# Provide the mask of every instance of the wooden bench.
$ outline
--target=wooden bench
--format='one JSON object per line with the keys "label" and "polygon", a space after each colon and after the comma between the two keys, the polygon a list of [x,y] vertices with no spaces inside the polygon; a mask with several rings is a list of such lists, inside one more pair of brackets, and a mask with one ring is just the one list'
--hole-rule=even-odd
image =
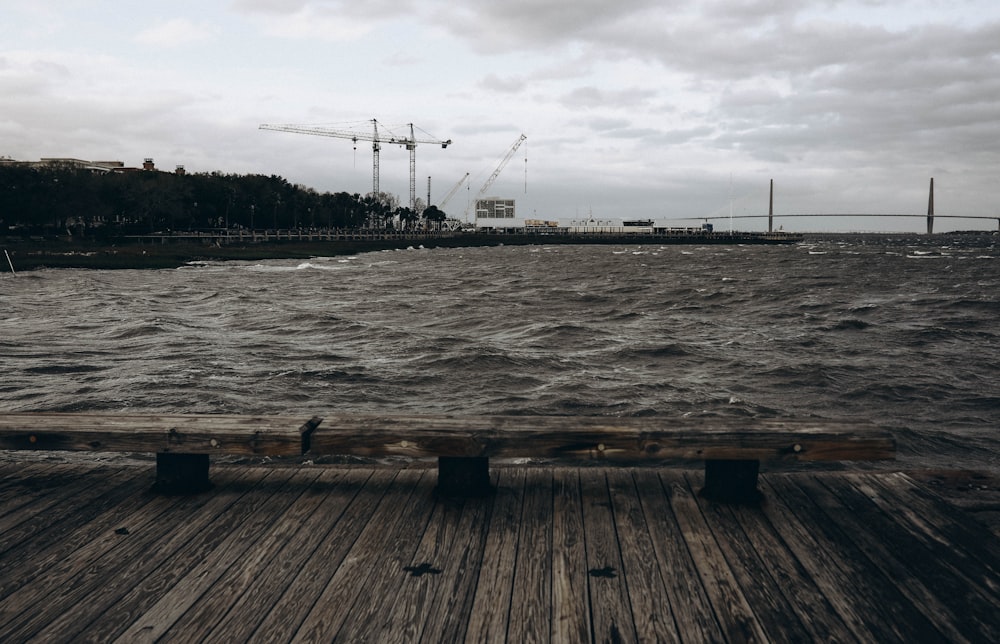
{"label": "wooden bench", "polygon": [[373,457],[398,456],[438,459],[438,492],[450,496],[480,496],[490,493],[489,458],[526,457],[623,462],[656,462],[675,458],[705,461],[705,497],[738,503],[757,499],[757,479],[761,461],[864,461],[894,459],[896,443],[889,432],[863,423],[822,420],[626,417],[494,416],[335,414],[308,419],[265,416],[17,413],[0,415],[0,449],[28,449],[157,452],[157,489],[167,492],[199,491],[209,487],[208,470],[210,454],[235,454],[251,456],[350,455]]}
{"label": "wooden bench", "polygon": [[156,453],[156,490],[166,493],[193,493],[210,489],[209,470],[210,455],[277,456],[298,456],[302,455],[303,435],[315,428],[322,420],[277,416],[77,413],[0,413],[0,450],[49,450]]}

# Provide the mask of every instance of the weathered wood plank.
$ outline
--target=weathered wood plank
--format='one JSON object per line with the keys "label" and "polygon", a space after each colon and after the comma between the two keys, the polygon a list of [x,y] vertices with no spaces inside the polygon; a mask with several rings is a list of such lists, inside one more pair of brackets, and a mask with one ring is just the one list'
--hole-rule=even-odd
{"label": "weathered wood plank", "polygon": [[492,514],[493,499],[471,501],[464,504],[462,520],[456,533],[451,561],[442,572],[441,585],[437,600],[433,603],[425,618],[420,641],[437,642],[459,642],[465,632],[472,609]]}
{"label": "weathered wood plank", "polygon": [[[106,470],[88,478],[90,485],[80,485],[79,480],[63,479],[57,487],[50,488],[47,494],[25,494],[25,503],[14,512],[6,514],[0,523],[0,554],[13,557],[15,553],[7,551],[34,539],[44,538],[44,533],[65,524],[68,514],[89,517],[94,511],[89,504],[97,500],[112,506],[116,501],[105,497],[114,495],[115,490],[125,494],[135,487],[134,472]],[[75,500],[69,513],[63,509],[53,516],[53,508],[64,506],[68,498]],[[76,516],[76,522],[81,520]]]}
{"label": "weathered wood plank", "polygon": [[935,626],[950,641],[1000,641],[1000,617],[997,613],[996,602],[1000,596],[995,587],[999,579],[984,574],[978,560],[970,560],[956,543],[944,541],[936,534],[924,532],[918,524],[900,530],[899,522],[911,510],[894,508],[892,514],[887,514],[872,500],[878,493],[860,480],[802,477],[802,484],[808,485],[810,496],[845,527],[855,525],[848,532],[858,546],[874,564],[881,568],[894,584]]}
{"label": "weathered wood plank", "polygon": [[281,416],[149,414],[49,413],[0,413],[0,449],[19,450],[46,450],[185,453],[291,456],[302,454],[302,435],[316,426],[321,420]]}
{"label": "weathered wood plank", "polygon": [[114,536],[114,532],[125,527],[126,519],[131,523],[131,518],[155,498],[145,486],[137,484],[136,470],[124,469],[118,476],[76,476],[76,485],[66,486],[66,494],[52,495],[59,499],[57,506],[39,501],[46,511],[26,523],[20,523],[17,529],[4,533],[4,546],[2,550],[4,573],[0,582],[0,598],[4,598],[41,576],[50,574],[53,566],[72,556],[85,546],[93,545],[95,533],[107,536],[104,542],[108,548],[121,539]]}
{"label": "weathered wood plank", "polygon": [[[107,534],[57,564],[35,583],[13,595],[21,608],[21,614],[0,632],[0,640],[17,641],[30,636],[63,616],[74,616],[76,626],[84,627],[100,615],[100,607],[122,588],[130,589],[139,579],[145,579],[150,572],[197,534],[202,548],[209,548],[213,517],[223,515],[235,500],[230,494],[218,493],[212,496],[182,497],[166,506],[154,506],[149,509],[164,508],[164,512],[190,513],[190,519],[178,525],[170,521],[153,522],[149,517],[141,517],[146,529],[130,531],[128,535]],[[80,615],[79,607],[86,607],[88,613]]]}
{"label": "weathered wood plank", "polygon": [[508,457],[529,456],[559,458],[623,460],[661,460],[666,458],[737,460],[877,460],[894,458],[895,442],[889,432],[862,423],[810,420],[693,418],[519,416],[382,415],[374,414],[334,414],[325,416],[321,425],[308,436],[309,449],[312,454],[351,454],[369,456],[452,457]]}
{"label": "weathered wood plank", "polygon": [[657,559],[649,529],[631,473],[627,470],[610,470],[607,474],[610,496],[623,567],[622,574],[625,579],[631,611],[639,641],[677,641],[679,636],[673,615],[672,603],[663,581],[659,567],[649,565]]}
{"label": "weathered wood plank", "polygon": [[[165,642],[199,642],[212,640],[209,636],[219,616],[228,614],[233,606],[254,583],[261,579],[260,573],[276,550],[281,548],[318,505],[315,497],[304,503],[299,502],[307,488],[320,475],[317,469],[299,470],[273,490],[265,505],[241,523],[233,526],[206,557],[196,563],[159,603],[170,608],[172,616],[162,619],[171,626],[164,634],[150,640]],[[157,619],[151,618],[145,622],[155,630]],[[95,633],[98,640],[105,641],[104,633]],[[126,617],[140,611],[125,612]],[[139,634],[144,638],[148,628]],[[125,620],[127,627],[131,620]]]}
{"label": "weathered wood plank", "polygon": [[527,471],[524,486],[524,503],[520,526],[519,545],[514,569],[515,573],[511,599],[507,637],[510,642],[538,642],[548,639],[552,618],[552,501],[553,497],[552,472],[548,469],[531,468]]}
{"label": "weathered wood plank", "polygon": [[844,565],[839,553],[828,548],[821,532],[815,529],[815,516],[808,512],[811,502],[808,498],[794,497],[787,501],[778,493],[778,489],[785,489],[789,484],[785,477],[772,475],[761,478],[760,484],[768,499],[759,508],[810,578],[837,613],[857,641],[901,641],[898,634],[892,637],[885,624],[869,624],[865,602],[872,599],[853,592],[844,592],[854,583],[852,575],[864,573]]}
{"label": "weathered wood plank", "polygon": [[820,642],[846,642],[855,640],[855,636],[845,624],[822,591],[817,587],[811,576],[788,547],[759,507],[726,505],[715,507],[717,511],[730,513],[743,530],[762,562],[790,605],[789,615],[794,615],[808,634],[805,640]]}
{"label": "weathered wood plank", "polygon": [[[11,463],[0,464],[0,519],[9,512],[28,503],[28,490],[42,494],[48,486],[46,480],[54,475],[57,479],[61,477],[61,471],[53,462],[28,462],[15,465]],[[24,481],[31,481],[35,484],[29,489],[25,486]]]}
{"label": "weathered wood plank", "polygon": [[414,542],[419,543],[409,563],[403,563],[398,578],[399,600],[384,603],[381,611],[375,611],[375,620],[370,612],[361,610],[349,616],[337,635],[340,640],[350,642],[372,640],[399,642],[413,642],[420,641],[427,613],[438,600],[448,600],[441,596],[441,577],[450,566],[451,558],[447,549],[454,545],[456,529],[461,520],[462,512],[461,501],[435,504],[422,535],[414,534]]}
{"label": "weathered wood plank", "polygon": [[[772,516],[772,522],[847,624],[861,641],[909,641],[944,640],[933,624],[900,593],[891,579],[887,578],[857,547],[854,542],[813,500],[791,477],[768,476],[768,503],[762,506],[762,510]],[[771,515],[771,510],[780,510],[780,514]]]}
{"label": "weathered wood plank", "polygon": [[388,546],[378,545],[380,555],[377,562],[370,561],[364,586],[356,591],[358,598],[345,615],[336,636],[338,640],[348,642],[365,641],[417,641],[418,637],[399,638],[392,633],[419,633],[427,610],[436,598],[439,578],[447,566],[450,554],[447,549],[437,550],[431,545],[440,538],[446,548],[453,545],[456,525],[460,520],[461,507],[454,503],[435,503],[429,488],[433,478],[428,472],[420,483],[428,487],[411,498],[403,516],[391,536]]}
{"label": "weathered wood plank", "polygon": [[[733,518],[729,504],[708,502],[702,504],[702,514],[709,533],[714,535],[719,551],[728,563],[728,567],[757,620],[771,641],[812,641],[811,635],[801,622],[782,591],[782,586],[773,578],[771,568],[763,562],[758,554],[756,545]],[[685,476],[688,486],[694,488],[690,476]]]}
{"label": "weathered wood plank", "polygon": [[342,629],[340,636],[347,641],[354,641],[363,636],[389,642],[460,642],[471,609],[485,542],[492,499],[455,500],[439,497],[430,521],[402,584],[401,597],[406,598],[393,604],[385,628],[376,632],[362,628],[355,633]]}
{"label": "weathered wood plank", "polygon": [[[249,516],[241,523],[232,525],[228,533],[220,535],[212,550],[199,560],[183,561],[183,576],[178,578],[158,571],[152,575],[153,584],[126,595],[101,620],[100,624],[88,629],[87,636],[94,641],[111,641],[117,636],[133,642],[149,642],[172,637],[188,628],[196,632],[211,628],[218,616],[227,614],[230,605],[240,597],[247,576],[256,576],[255,566],[269,552],[266,541],[273,533],[268,533],[269,522],[275,522],[290,514],[294,516],[294,500],[319,472],[297,472],[272,490],[264,508]],[[240,572],[237,581],[228,578],[234,564]],[[141,620],[135,621],[135,615],[142,615]],[[179,563],[170,563],[171,570]]]}
{"label": "weathered wood plank", "polygon": [[585,545],[587,554],[588,590],[594,642],[626,642],[637,641],[635,625],[628,599],[628,593],[607,482],[603,469],[581,469],[581,489],[584,525]]}
{"label": "weathered wood plank", "polygon": [[[374,585],[394,598],[405,566],[412,558],[417,543],[405,541],[402,535],[409,534],[415,521],[426,525],[428,510],[426,504],[431,495],[416,491],[427,470],[402,470],[392,484],[397,493],[383,496],[378,507],[325,588],[314,604],[296,633],[294,642],[333,641],[355,606],[361,611],[373,603],[377,606],[384,600],[373,600]],[[387,582],[387,576],[392,577],[396,585]]]}
{"label": "weathered wood plank", "polygon": [[298,569],[292,582],[262,619],[248,640],[260,644],[290,640],[311,610],[351,551],[358,538],[373,520],[383,499],[390,489],[400,492],[396,479],[398,472],[391,470],[354,470],[346,475],[346,481],[329,491],[333,501],[326,503],[322,509],[328,518],[329,531],[316,534],[318,543],[305,563]]}
{"label": "weathered wood plank", "polygon": [[524,498],[524,483],[526,472],[524,468],[505,468],[497,482],[497,489],[494,500],[494,510],[490,520],[490,528],[486,543],[472,610],[469,619],[468,629],[464,639],[469,642],[493,642],[506,641],[508,617],[511,606],[515,562],[518,555],[520,527]]}
{"label": "weathered wood plank", "polygon": [[670,503],[681,532],[702,578],[706,592],[728,641],[733,642],[749,642],[768,641],[763,629],[734,576],[730,567],[706,523],[694,488],[682,478],[670,484]]}
{"label": "weathered wood plank", "polygon": [[[283,517],[281,531],[291,530],[292,534],[284,544],[274,543],[274,554],[266,564],[254,572],[249,586],[230,607],[221,620],[204,620],[212,627],[202,641],[236,642],[247,641],[286,592],[299,572],[308,567],[331,568],[331,562],[327,559],[312,560],[317,548],[322,545],[331,529],[338,525],[348,505],[354,498],[359,487],[371,474],[371,470],[333,470],[319,467],[319,477],[310,484],[297,502],[299,516],[309,515],[299,523],[287,516]],[[128,631],[119,640],[129,642]],[[238,566],[235,571],[242,572]]]}
{"label": "weathered wood plank", "polygon": [[68,494],[65,473],[53,463],[25,463],[23,467],[13,468],[11,463],[0,462],[0,534],[17,524],[12,522],[27,508],[40,502],[54,504],[60,490]]}
{"label": "weathered wood plank", "polygon": [[[12,481],[10,491],[30,499],[0,519],[36,525],[0,557],[0,612],[0,640],[145,641],[286,641],[314,634],[301,627],[309,613],[329,616],[328,640],[512,641],[526,632],[548,641],[589,641],[611,635],[609,613],[629,614],[624,640],[741,641],[749,634],[762,640],[843,641],[994,641],[1000,633],[999,543],[990,532],[901,473],[763,474],[764,502],[757,508],[714,505],[696,496],[699,472],[644,468],[496,467],[497,497],[456,502],[432,497],[433,469],[412,470],[397,481],[395,468],[217,466],[215,491],[192,498],[162,497],[148,493],[149,472],[139,466],[105,468],[74,457],[31,470],[40,477]],[[618,557],[618,564],[586,560],[587,547]],[[0,460],[0,475],[18,471],[20,463]],[[534,572],[542,550],[549,553],[541,576]],[[526,611],[518,596],[545,604]],[[740,626],[739,617],[758,623],[759,631]],[[535,630],[534,617],[549,614],[548,623]],[[33,504],[46,510],[19,521]],[[663,629],[672,619],[678,631]]]}
{"label": "weathered wood plank", "polygon": [[[133,547],[100,586],[79,589],[95,616],[89,623],[63,611],[36,634],[43,641],[89,641],[102,642],[128,627],[136,617],[178,583],[190,583],[194,578],[192,572],[218,555],[220,548],[236,541],[241,537],[251,539],[257,527],[271,523],[285,508],[280,502],[275,502],[275,496],[297,473],[293,470],[275,470],[267,475],[270,489],[264,495],[237,491],[239,498],[222,512],[213,515],[204,511],[197,513],[193,524],[204,519],[195,541],[192,534],[178,535],[171,533],[164,534],[163,546],[154,552]],[[185,520],[184,516],[175,516],[171,522],[175,525]],[[186,525],[176,532],[184,532]]]}
{"label": "weathered wood plank", "polygon": [[[155,555],[165,548],[162,558],[152,563],[154,567],[129,589],[126,583],[123,597],[93,625],[95,636],[90,641],[109,641],[139,620],[143,628],[130,638],[129,642],[150,641],[154,634],[159,635],[172,625],[190,604],[184,590],[197,589],[198,580],[190,577],[191,571],[213,556],[219,542],[227,538],[262,505],[268,504],[271,493],[287,484],[292,472],[281,472],[276,476],[267,468],[230,468],[220,473],[218,485],[213,494],[199,497],[179,497],[162,512],[153,512],[130,519],[130,535],[159,531]],[[193,532],[185,533],[188,522],[205,520],[196,526]],[[177,526],[185,526],[179,535],[174,533]],[[153,495],[157,503],[163,503],[161,495]]]}
{"label": "weathered wood plank", "polygon": [[844,477],[863,491],[867,491],[870,499],[884,511],[900,519],[903,525],[923,533],[929,534],[931,539],[946,542],[954,548],[958,548],[976,559],[971,569],[983,571],[989,576],[983,582],[995,592],[1000,591],[995,584],[1000,583],[1000,539],[989,538],[992,533],[986,527],[975,521],[968,521],[968,514],[950,503],[946,502],[932,490],[919,484],[906,474],[898,472],[887,472],[877,475],[849,474]]}
{"label": "weathered wood plank", "polygon": [[591,636],[590,612],[588,606],[588,586],[581,492],[578,469],[573,468],[557,468],[554,473],[552,520],[553,543],[552,558],[552,613],[550,642],[581,642],[589,640]]}
{"label": "weathered wood plank", "polygon": [[674,471],[657,472],[649,469],[637,469],[632,472],[652,539],[656,563],[664,580],[680,639],[689,642],[712,641],[724,641],[725,637],[717,620],[704,588],[702,578],[687,546],[670,504],[668,490],[682,483],[682,473]]}
{"label": "weathered wood plank", "polygon": [[[156,452],[158,456],[158,482],[171,489],[176,478],[182,486],[191,477],[172,470],[180,455],[238,454],[295,456],[303,453],[372,456],[439,457],[443,473],[447,464],[481,461],[481,479],[488,480],[487,457],[538,457],[619,461],[681,459],[755,463],[762,460],[874,460],[894,458],[895,442],[888,431],[854,422],[772,419],[565,417],[344,414],[306,420],[276,416],[116,414],[15,413],[0,415],[0,449]],[[209,486],[205,462],[200,462],[199,483],[191,483],[193,492]],[[440,483],[447,485],[451,479],[445,476]]]}

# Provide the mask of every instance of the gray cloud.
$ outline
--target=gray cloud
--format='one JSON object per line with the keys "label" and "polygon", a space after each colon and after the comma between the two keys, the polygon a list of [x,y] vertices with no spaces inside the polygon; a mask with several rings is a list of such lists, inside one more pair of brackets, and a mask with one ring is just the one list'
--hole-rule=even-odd
{"label": "gray cloud", "polygon": [[492,92],[497,92],[511,94],[519,93],[527,87],[527,81],[523,78],[515,76],[500,77],[491,73],[484,77],[479,84],[482,89]]}
{"label": "gray cloud", "polygon": [[516,0],[500,3],[487,0],[472,0],[461,4],[443,3],[430,9],[434,24],[439,24],[456,37],[469,40],[472,47],[478,51],[498,53],[520,47],[544,50],[562,47],[573,41],[590,41],[610,24],[616,24],[645,9],[664,5],[656,0],[620,0],[614,3],[603,0],[580,0],[570,3],[559,0]]}
{"label": "gray cloud", "polygon": [[658,95],[658,91],[641,88],[630,88],[612,91],[592,86],[577,87],[563,96],[558,101],[563,105],[569,107],[594,109],[592,108],[608,108],[635,107],[645,103]]}
{"label": "gray cloud", "polygon": [[[122,17],[122,42],[95,36],[64,50],[70,24],[81,16],[59,6],[50,13],[67,24],[34,44],[0,49],[0,125],[7,155],[127,156],[172,155],[193,169],[276,172],[321,189],[342,189],[349,176],[361,190],[370,180],[370,162],[346,143],[250,133],[262,121],[326,122],[395,115],[457,142],[445,153],[420,152],[421,171],[435,174],[435,186],[456,180],[466,171],[490,170],[521,130],[530,137],[533,208],[558,210],[567,200],[607,211],[625,207],[637,216],[656,216],[667,207],[679,212],[715,207],[731,176],[757,187],[776,175],[781,179],[783,208],[826,188],[829,204],[919,202],[929,175],[939,176],[943,208],[952,197],[968,210],[995,208],[995,169],[1000,163],[996,139],[1000,124],[1000,21],[973,14],[971,3],[930,0],[825,0],[809,3],[792,0],[582,0],[517,0],[508,3],[383,0],[362,3],[339,0],[232,0],[227,11],[206,10],[177,23],[189,11],[157,11],[159,24],[208,25],[213,42],[199,42],[197,49],[135,48],[134,36],[157,21]],[[383,184],[405,183],[406,155],[387,149],[383,159]],[[221,55],[206,62],[203,55],[216,45]],[[184,28],[160,34],[184,38]],[[116,17],[94,16],[94,26]]]}

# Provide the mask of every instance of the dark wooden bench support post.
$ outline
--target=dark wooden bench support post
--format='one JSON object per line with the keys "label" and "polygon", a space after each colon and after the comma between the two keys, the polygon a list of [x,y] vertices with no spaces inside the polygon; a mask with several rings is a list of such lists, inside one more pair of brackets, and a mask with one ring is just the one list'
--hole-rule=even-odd
{"label": "dark wooden bench support post", "polygon": [[489,466],[489,457],[438,457],[438,483],[436,491],[440,496],[472,498],[486,496],[493,493],[493,488],[490,483]]}
{"label": "dark wooden bench support post", "polygon": [[210,460],[208,454],[195,454],[167,453],[157,452],[156,482],[153,489],[157,492],[167,494],[191,494],[205,491],[211,489],[212,485],[209,479],[209,466]]}
{"label": "dark wooden bench support post", "polygon": [[753,503],[760,501],[761,495],[757,488],[757,482],[759,471],[759,460],[706,460],[705,465],[705,487],[700,491],[701,496],[710,500],[731,503]]}

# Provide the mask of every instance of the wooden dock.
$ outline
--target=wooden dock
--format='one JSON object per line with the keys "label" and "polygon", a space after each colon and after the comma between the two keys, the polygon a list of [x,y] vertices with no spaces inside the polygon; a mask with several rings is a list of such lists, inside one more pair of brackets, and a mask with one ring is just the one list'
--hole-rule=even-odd
{"label": "wooden dock", "polygon": [[759,483],[766,499],[758,508],[716,504],[697,497],[702,472],[646,467],[568,467],[505,465],[492,472],[498,491],[490,498],[459,501],[434,498],[435,470],[421,463],[404,467],[365,465],[215,465],[212,491],[186,497],[152,494],[153,463],[85,456],[20,459],[12,453],[0,461],[0,642],[121,641],[235,642],[336,641],[437,642],[723,641],[1000,642],[1000,538],[906,474],[895,472],[764,473]]}

